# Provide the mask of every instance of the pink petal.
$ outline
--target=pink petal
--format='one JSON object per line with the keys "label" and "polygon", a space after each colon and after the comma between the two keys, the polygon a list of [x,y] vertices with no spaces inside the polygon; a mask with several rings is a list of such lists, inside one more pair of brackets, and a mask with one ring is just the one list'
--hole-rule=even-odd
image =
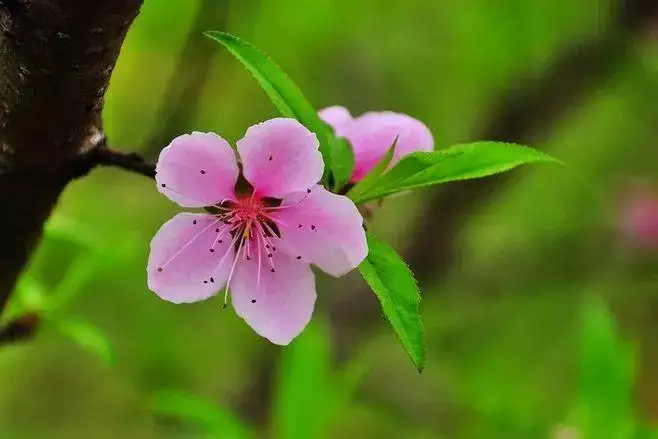
{"label": "pink petal", "polygon": [[367,255],[368,251],[362,217],[353,202],[347,197],[331,193],[317,184],[310,193],[296,194],[284,198],[281,207],[270,215],[277,223],[281,233],[280,250],[296,258],[300,256],[302,261],[314,264],[324,271],[334,276],[342,276],[359,265]]}
{"label": "pink petal", "polygon": [[[230,288],[233,306],[237,314],[247,322],[258,334],[279,345],[287,345],[302,331],[310,320],[313,312],[316,296],[314,276],[308,264],[277,252],[271,259],[261,252],[259,271],[259,258],[255,255],[249,260],[239,259]],[[275,272],[271,271],[270,261],[275,267]]]}
{"label": "pink petal", "polygon": [[622,229],[630,241],[639,246],[650,248],[658,248],[658,191],[651,186],[638,184],[630,190],[622,206],[621,217],[621,223]]}
{"label": "pink petal", "polygon": [[203,300],[213,295],[225,285],[234,256],[234,252],[227,226],[211,215],[201,214],[182,213],[175,216],[161,227],[151,242],[151,250],[147,266],[148,280],[148,287],[163,299],[175,303],[193,302]]}
{"label": "pink petal", "polygon": [[319,149],[319,144],[315,135],[294,119],[276,118],[255,125],[249,128],[243,138],[237,142],[239,155],[242,161],[244,178],[255,188],[257,193],[261,196],[280,198],[291,192],[303,191],[317,183],[322,176],[324,165]]}
{"label": "pink petal", "polygon": [[355,155],[355,169],[351,178],[352,183],[360,180],[381,160],[398,135],[399,137],[391,166],[397,162],[403,156],[416,151],[430,151],[434,149],[434,143],[432,135],[428,128],[421,122],[407,115],[390,112],[370,112],[356,118],[342,129],[342,136],[348,139],[352,145]]}
{"label": "pink petal", "polygon": [[339,106],[333,106],[322,109],[318,113],[319,117],[326,123],[330,125],[338,136],[343,136],[343,131],[346,124],[352,120],[352,117],[350,113],[346,108]]}
{"label": "pink petal", "polygon": [[184,207],[201,207],[214,205],[226,199],[234,197],[234,189],[239,173],[234,152],[224,139],[213,133],[196,133],[178,136],[161,152],[156,168],[156,178],[158,190],[173,201]]}

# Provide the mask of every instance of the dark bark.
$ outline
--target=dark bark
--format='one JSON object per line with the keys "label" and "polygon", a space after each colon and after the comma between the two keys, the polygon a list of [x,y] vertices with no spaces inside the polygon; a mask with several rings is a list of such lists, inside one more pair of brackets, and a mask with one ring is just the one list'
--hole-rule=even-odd
{"label": "dark bark", "polygon": [[0,3],[0,146],[0,240],[3,250],[0,265],[0,311],[4,307],[17,279],[41,233],[43,225],[64,187],[73,177],[70,172],[72,164],[95,145],[102,131],[100,117],[105,91],[127,30],[139,11],[142,0],[6,0]]}

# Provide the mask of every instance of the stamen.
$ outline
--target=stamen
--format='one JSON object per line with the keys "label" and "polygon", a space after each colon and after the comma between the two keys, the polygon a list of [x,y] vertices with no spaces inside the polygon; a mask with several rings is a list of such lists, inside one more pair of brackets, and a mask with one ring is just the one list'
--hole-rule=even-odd
{"label": "stamen", "polygon": [[[160,272],[186,249],[202,234],[209,228],[217,223],[217,219],[216,221],[211,222],[195,235],[185,244],[168,260],[165,263],[158,267],[158,272]],[[197,220],[194,220],[195,225]]]}
{"label": "stamen", "polygon": [[243,248],[244,240],[244,233],[235,236],[240,236],[240,242],[238,246],[234,260],[228,278],[224,298],[224,306],[227,306],[229,286],[238,260],[240,256],[240,252]]}

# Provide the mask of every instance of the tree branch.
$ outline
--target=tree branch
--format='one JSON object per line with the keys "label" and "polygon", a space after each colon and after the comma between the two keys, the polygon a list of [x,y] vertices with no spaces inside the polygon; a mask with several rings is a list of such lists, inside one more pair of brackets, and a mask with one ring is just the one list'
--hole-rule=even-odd
{"label": "tree branch", "polygon": [[71,180],[70,167],[92,148],[95,134],[102,131],[100,116],[105,92],[127,30],[140,9],[142,0],[11,0],[0,3],[0,204],[4,212],[0,217],[0,241],[3,247],[0,265],[0,313],[4,307],[19,275],[39,238],[44,224],[64,187]]}
{"label": "tree branch", "polygon": [[156,173],[154,164],[148,161],[141,155],[135,152],[124,152],[108,148],[106,139],[103,135],[99,135],[97,143],[86,153],[80,156],[77,161],[73,162],[67,179],[72,180],[86,176],[90,171],[99,166],[106,166],[115,167],[147,177],[154,180]]}

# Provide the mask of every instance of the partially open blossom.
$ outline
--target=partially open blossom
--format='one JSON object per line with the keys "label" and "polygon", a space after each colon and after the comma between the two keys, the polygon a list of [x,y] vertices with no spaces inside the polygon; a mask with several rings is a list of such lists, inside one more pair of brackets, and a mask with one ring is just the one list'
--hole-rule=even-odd
{"label": "partially open blossom", "polygon": [[360,264],[368,252],[361,216],[353,202],[346,197],[334,194],[317,184],[323,174],[324,166],[315,135],[293,119],[276,118],[250,127],[237,145],[246,191],[236,189],[241,169],[228,142],[214,133],[195,133],[178,137],[161,152],[156,169],[158,190],[184,208],[206,208],[207,213],[180,213],[163,225],[152,240],[147,270],[149,288],[165,300],[176,303],[200,301],[212,296],[226,286],[236,312],[259,334],[278,344],[286,344],[299,334],[310,320],[316,299],[315,282],[310,263],[333,276],[344,275]]}
{"label": "partially open blossom", "polygon": [[435,148],[433,138],[429,129],[421,122],[407,115],[393,112],[368,112],[354,119],[346,108],[334,106],[323,109],[319,113],[320,118],[332,127],[337,135],[345,138],[351,143],[355,157],[355,168],[350,180],[353,184],[363,178],[385,155],[397,136],[398,140],[391,165],[395,164],[401,157],[416,151],[431,151]]}
{"label": "partially open blossom", "polygon": [[647,184],[637,184],[630,189],[626,195],[621,208],[621,227],[627,237],[633,244],[647,248],[658,248],[658,189]]}

